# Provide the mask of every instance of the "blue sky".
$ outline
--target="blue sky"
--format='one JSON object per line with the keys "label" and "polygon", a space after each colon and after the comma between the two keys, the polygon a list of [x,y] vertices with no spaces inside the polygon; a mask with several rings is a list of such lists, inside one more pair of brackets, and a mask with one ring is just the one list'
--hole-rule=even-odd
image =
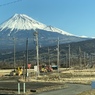
{"label": "blue sky", "polygon": [[[0,24],[7,20],[8,19],[16,13],[21,14],[25,14],[40,22],[41,22],[47,25],[51,25],[61,29],[67,32],[71,33],[75,35],[82,36],[95,37],[95,0],[0,0]],[[14,2],[17,1],[19,2]]]}

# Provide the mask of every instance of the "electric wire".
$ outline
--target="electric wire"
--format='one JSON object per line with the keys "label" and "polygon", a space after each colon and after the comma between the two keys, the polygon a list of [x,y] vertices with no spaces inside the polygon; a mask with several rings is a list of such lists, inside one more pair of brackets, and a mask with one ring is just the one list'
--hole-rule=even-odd
{"label": "electric wire", "polygon": [[1,7],[13,4],[24,0],[14,0],[16,1],[7,2],[9,3],[0,4],[0,8]]}

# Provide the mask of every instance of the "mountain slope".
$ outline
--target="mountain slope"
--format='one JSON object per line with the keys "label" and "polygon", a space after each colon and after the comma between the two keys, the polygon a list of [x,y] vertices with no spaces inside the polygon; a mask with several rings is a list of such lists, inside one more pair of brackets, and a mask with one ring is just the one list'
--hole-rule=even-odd
{"label": "mountain slope", "polygon": [[2,46],[1,48],[0,46],[0,48],[7,49],[13,48],[14,41],[13,40],[14,36],[17,39],[16,44],[17,48],[25,49],[26,38],[32,39],[29,42],[30,47],[34,47],[35,46],[34,41],[35,37],[34,36],[34,32],[36,31],[38,32],[39,44],[39,45],[44,46],[56,45],[57,43],[56,41],[59,36],[60,42],[61,43],[65,43],[76,42],[86,40],[88,40],[88,38],[84,38],[78,37],[74,35],[64,31],[55,27],[49,26],[48,26],[37,21],[31,18],[26,15],[22,14],[15,14],[15,15],[11,17],[11,18],[0,25],[0,38],[5,40],[0,40],[0,42]]}
{"label": "mountain slope", "polygon": [[0,29],[1,31],[5,29],[10,29],[10,33],[11,32],[15,29],[16,30],[29,30],[33,29],[33,30],[37,29],[41,29],[42,30],[56,32],[67,35],[73,35],[57,28],[50,26],[46,26],[46,25],[39,22],[31,18],[26,15],[22,14],[15,14],[12,18],[5,22],[0,26]]}

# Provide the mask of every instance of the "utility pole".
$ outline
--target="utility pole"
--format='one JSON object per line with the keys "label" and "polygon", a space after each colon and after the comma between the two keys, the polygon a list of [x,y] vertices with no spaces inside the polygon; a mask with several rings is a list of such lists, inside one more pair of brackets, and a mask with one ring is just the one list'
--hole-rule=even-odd
{"label": "utility pole", "polygon": [[70,62],[71,60],[70,51],[70,43],[69,45],[69,69],[71,64]]}
{"label": "utility pole", "polygon": [[25,70],[25,53],[23,56],[23,79],[25,79],[25,73],[26,75]]}
{"label": "utility pole", "polygon": [[66,62],[66,70],[68,67],[67,63],[68,65],[67,54],[66,52],[66,60],[65,58]]}
{"label": "utility pole", "polygon": [[28,76],[27,68],[28,62],[28,37],[26,40],[26,71],[25,79],[26,81],[26,77]]}
{"label": "utility pole", "polygon": [[36,47],[37,59],[37,76],[39,76],[39,54],[38,41],[38,32],[36,31],[35,30],[34,35],[36,38]]}
{"label": "utility pole", "polygon": [[16,42],[15,37],[13,38],[14,42],[14,71],[15,69],[15,62],[16,64],[15,55],[16,50],[15,46]]}
{"label": "utility pole", "polygon": [[58,72],[59,74],[59,37],[58,39],[57,42],[58,40],[57,47],[57,62]]}
{"label": "utility pole", "polygon": [[86,66],[86,60],[85,55],[86,53],[84,51],[84,66]]}
{"label": "utility pole", "polygon": [[80,69],[81,67],[81,48],[79,46],[79,59]]}
{"label": "utility pole", "polygon": [[90,55],[90,62],[92,64],[90,64],[92,68],[93,64],[93,57],[94,56]]}
{"label": "utility pole", "polygon": [[50,58],[49,51],[50,53],[49,48],[49,46],[48,49],[48,57],[49,67],[50,65]]}

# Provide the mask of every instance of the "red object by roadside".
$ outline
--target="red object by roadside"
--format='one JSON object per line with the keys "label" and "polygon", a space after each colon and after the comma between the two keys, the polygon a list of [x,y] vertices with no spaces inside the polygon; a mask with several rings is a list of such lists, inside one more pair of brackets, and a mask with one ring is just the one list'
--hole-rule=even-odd
{"label": "red object by roadside", "polygon": [[28,69],[30,69],[31,68],[31,64],[28,64]]}

